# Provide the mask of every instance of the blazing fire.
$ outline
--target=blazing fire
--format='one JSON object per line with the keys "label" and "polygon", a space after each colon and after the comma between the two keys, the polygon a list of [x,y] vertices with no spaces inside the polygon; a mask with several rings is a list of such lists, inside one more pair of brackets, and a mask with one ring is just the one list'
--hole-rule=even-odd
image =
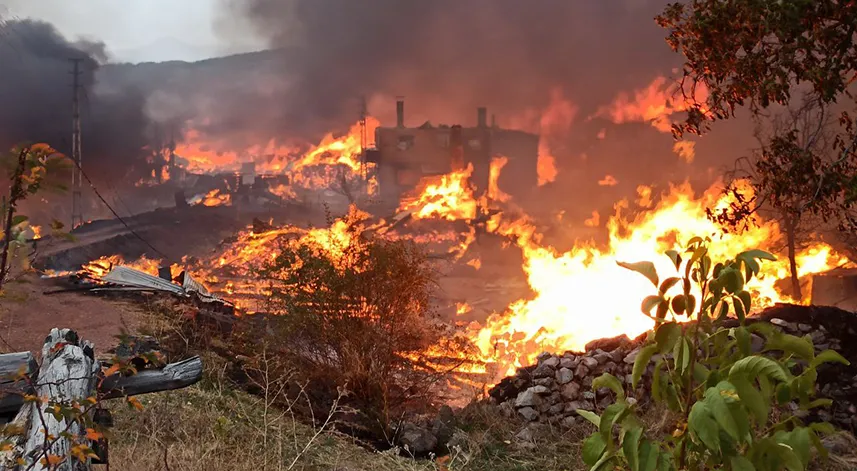
{"label": "blazing fire", "polygon": [[473,166],[470,162],[465,169],[434,177],[425,178],[418,188],[422,188],[418,196],[404,200],[398,209],[402,211],[413,211],[413,217],[419,219],[435,218],[450,220],[472,219],[476,217],[478,205],[472,188],[470,184],[470,178],[473,172]]}
{"label": "blazing fire", "polygon": [[231,204],[231,194],[227,193],[223,193],[218,189],[212,190],[202,197],[198,204],[210,207],[217,206],[227,206]]}
{"label": "blazing fire", "polygon": [[[493,314],[483,326],[474,331],[474,339],[484,354],[498,363],[500,374],[508,373],[518,366],[530,364],[541,351],[582,350],[588,341],[625,334],[634,337],[652,328],[654,321],[640,313],[640,301],[652,292],[651,284],[637,274],[618,266],[617,261],[653,261],[662,277],[675,276],[676,270],[664,253],[668,249],[677,249],[692,236],[714,236],[711,255],[714,259],[725,259],[745,250],[768,247],[783,237],[776,221],[768,221],[741,235],[721,234],[720,228],[706,218],[704,208],[728,203],[715,185],[697,199],[689,183],[672,187],[654,208],[642,211],[632,217],[622,214],[628,203],[616,204],[616,214],[606,223],[610,240],[603,248],[584,242],[566,251],[540,244],[539,237],[527,221],[499,225],[496,232],[515,237],[524,257],[524,268],[533,296],[512,303],[505,312]],[[761,276],[746,287],[755,294],[756,307],[765,307],[777,302],[795,302],[776,288],[777,281],[788,277],[788,261],[780,260],[763,264]],[[827,245],[820,242],[797,255],[800,276],[823,272],[849,261]]]}
{"label": "blazing fire", "polygon": [[500,173],[503,168],[508,162],[508,157],[500,156],[492,159],[489,170],[489,181],[488,185],[487,196],[490,200],[500,202],[506,202],[510,200],[511,196],[501,190],[498,183]]}
{"label": "blazing fire", "polygon": [[125,261],[124,258],[118,255],[112,255],[110,256],[104,256],[89,262],[82,267],[82,271],[93,278],[98,279],[102,278],[110,272],[115,266],[124,266],[136,269],[152,275],[158,275],[158,270],[161,264],[160,260],[149,259],[144,256],[132,262]]}

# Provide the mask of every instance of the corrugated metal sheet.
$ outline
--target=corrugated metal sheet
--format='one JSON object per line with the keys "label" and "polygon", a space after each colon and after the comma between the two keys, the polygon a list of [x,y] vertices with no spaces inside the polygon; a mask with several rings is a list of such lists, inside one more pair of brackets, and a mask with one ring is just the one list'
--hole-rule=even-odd
{"label": "corrugated metal sheet", "polygon": [[206,287],[194,279],[186,272],[184,272],[182,288],[187,292],[194,292],[198,294],[203,301],[222,301],[221,299],[211,294]]}
{"label": "corrugated metal sheet", "polygon": [[179,295],[185,295],[184,289],[170,282],[144,272],[127,267],[121,266],[117,266],[101,279],[107,282],[124,286],[162,291],[167,291]]}

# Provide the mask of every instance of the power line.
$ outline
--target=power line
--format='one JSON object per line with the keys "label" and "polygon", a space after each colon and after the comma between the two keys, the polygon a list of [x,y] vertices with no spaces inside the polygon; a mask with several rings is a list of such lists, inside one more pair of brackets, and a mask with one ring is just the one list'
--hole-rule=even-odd
{"label": "power line", "polygon": [[72,159],[77,169],[85,180],[86,180],[93,192],[110,211],[118,221],[124,225],[129,231],[132,234],[144,243],[156,253],[165,259],[169,259],[168,256],[156,248],[150,243],[130,227],[127,223],[112,207],[100,193],[90,179],[78,164]]}

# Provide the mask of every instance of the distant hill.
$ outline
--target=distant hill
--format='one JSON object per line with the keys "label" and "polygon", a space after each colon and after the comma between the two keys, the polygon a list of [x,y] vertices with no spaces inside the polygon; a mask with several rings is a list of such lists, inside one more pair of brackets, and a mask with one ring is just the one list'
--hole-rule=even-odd
{"label": "distant hill", "polygon": [[217,46],[209,45],[196,45],[185,42],[173,37],[165,37],[145,46],[133,49],[115,51],[113,55],[117,62],[137,63],[154,62],[164,62],[165,56],[168,61],[178,61],[193,62],[225,55]]}

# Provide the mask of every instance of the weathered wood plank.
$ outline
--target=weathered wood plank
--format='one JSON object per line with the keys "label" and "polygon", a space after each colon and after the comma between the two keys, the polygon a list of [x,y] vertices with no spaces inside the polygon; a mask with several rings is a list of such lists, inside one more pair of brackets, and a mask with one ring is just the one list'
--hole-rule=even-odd
{"label": "weathered wood plank", "polygon": [[38,368],[38,364],[34,356],[31,352],[17,352],[15,353],[0,354],[0,383],[13,381],[18,374],[22,372],[25,374],[30,375],[36,372]]}
{"label": "weathered wood plank", "polygon": [[130,376],[113,375],[104,379],[98,388],[102,398],[106,399],[150,393],[183,388],[195,384],[202,378],[203,368],[202,360],[197,356],[169,364],[160,369],[144,370]]}
{"label": "weathered wood plank", "polygon": [[[183,388],[194,384],[202,378],[202,360],[197,356],[191,358],[167,365],[161,369],[143,370],[132,376],[113,375],[107,378],[97,386],[99,394],[103,400],[125,396],[136,395]],[[11,416],[21,409],[24,403],[23,395],[32,391],[27,382],[19,382],[0,385],[0,393],[4,394],[0,399],[0,415]]]}

